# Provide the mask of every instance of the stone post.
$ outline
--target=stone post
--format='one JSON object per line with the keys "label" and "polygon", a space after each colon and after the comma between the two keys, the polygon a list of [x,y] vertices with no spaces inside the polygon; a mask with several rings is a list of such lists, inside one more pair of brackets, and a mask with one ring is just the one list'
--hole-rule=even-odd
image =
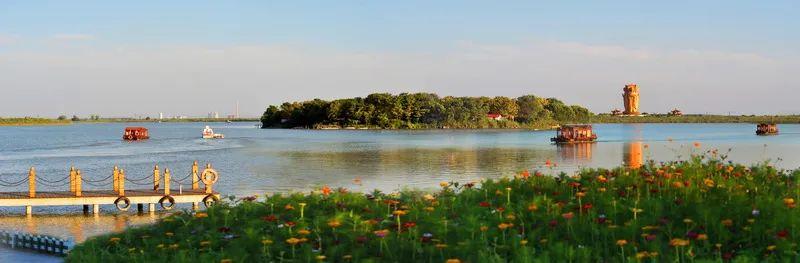
{"label": "stone post", "polygon": [[117,192],[119,191],[119,170],[118,166],[115,165],[113,169],[112,175],[113,179],[113,189],[116,193]]}
{"label": "stone post", "polygon": [[70,192],[75,192],[75,183],[76,171],[74,166],[71,166],[69,174],[70,176]]}
{"label": "stone post", "polygon": [[125,196],[125,189],[124,185],[125,181],[125,174],[124,169],[121,169],[120,171],[119,169],[118,180],[117,184],[118,182],[117,189],[120,197],[121,196]]}
{"label": "stone post", "polygon": [[36,197],[36,177],[35,168],[33,167],[31,167],[29,171],[29,179],[28,177],[29,183],[29,197],[32,198]]}
{"label": "stone post", "polygon": [[196,161],[195,160],[192,166],[192,190],[196,190],[199,189],[199,185],[198,180],[199,182],[198,173],[198,162]]}
{"label": "stone post", "polygon": [[160,183],[160,173],[158,165],[155,165],[153,172],[153,190],[156,191],[159,189]]}
{"label": "stone post", "polygon": [[164,195],[169,195],[170,193],[170,181],[171,177],[170,170],[166,168],[165,167],[164,176]]}
{"label": "stone post", "polygon": [[81,172],[80,170],[76,170],[75,175],[75,196],[77,197],[81,197],[82,195],[82,177]]}

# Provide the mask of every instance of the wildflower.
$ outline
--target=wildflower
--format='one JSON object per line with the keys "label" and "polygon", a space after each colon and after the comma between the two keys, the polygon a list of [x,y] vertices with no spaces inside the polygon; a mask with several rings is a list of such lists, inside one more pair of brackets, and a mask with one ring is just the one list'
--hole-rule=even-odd
{"label": "wildflower", "polygon": [[348,260],[352,259],[352,255],[348,255],[350,254],[342,256],[342,259],[347,260]]}
{"label": "wildflower", "polygon": [[158,247],[156,248],[164,248],[164,244],[160,244],[156,246]]}
{"label": "wildflower", "polygon": [[118,243],[121,239],[118,237],[113,237],[109,239],[109,242],[112,243]]}
{"label": "wildflower", "polygon": [[756,217],[760,215],[760,211],[757,209],[753,209],[751,213],[752,215]]}
{"label": "wildflower", "polygon": [[713,187],[715,186],[715,182],[712,180],[707,178],[703,180],[704,184],[708,187]]}
{"label": "wildflower", "polygon": [[683,188],[684,184],[682,182],[676,181],[672,183],[672,186],[675,188]]}
{"label": "wildflower", "polygon": [[488,230],[488,227],[486,226],[481,226],[480,229],[481,232],[484,232]]}
{"label": "wildflower", "polygon": [[625,246],[627,243],[628,245],[628,241],[623,239],[618,240],[616,241],[616,245],[621,246]]}
{"label": "wildflower", "polygon": [[208,214],[204,212],[198,212],[200,213],[196,213],[195,216],[197,218],[204,218],[208,217]]}
{"label": "wildflower", "polygon": [[688,218],[684,218],[686,219],[683,219],[683,222],[686,224],[692,224],[693,222],[693,220]]}
{"label": "wildflower", "polygon": [[776,235],[779,239],[785,239],[787,238],[789,234],[788,230],[784,229],[782,230],[777,232]]}
{"label": "wildflower", "polygon": [[340,225],[341,227],[341,223],[337,220],[332,220],[327,223],[327,224],[329,227],[334,228],[334,229],[339,227]]}
{"label": "wildflower", "polygon": [[597,191],[601,192],[605,192],[608,190],[604,187],[601,187],[597,189],[599,190]]}
{"label": "wildflower", "polygon": [[328,196],[330,195],[332,191],[330,187],[326,185],[324,185],[321,189],[321,191],[324,196]]}
{"label": "wildflower", "polygon": [[209,241],[201,241],[200,244],[200,246],[208,246],[212,243]]}
{"label": "wildflower", "polygon": [[168,247],[171,249],[175,249],[179,248],[179,244],[172,244]]}
{"label": "wildflower", "polygon": [[447,188],[449,185],[449,183],[445,181],[443,181],[438,184],[443,188]]}
{"label": "wildflower", "polygon": [[527,209],[532,212],[535,211],[539,210],[538,209],[538,206],[537,205],[532,203],[532,204],[529,205]]}
{"label": "wildflower", "polygon": [[269,245],[273,244],[273,241],[269,239],[262,239],[262,241],[261,241],[263,245]]}
{"label": "wildflower", "polygon": [[490,203],[483,201],[485,202],[480,202],[479,205],[481,207],[490,207]]}
{"label": "wildflower", "polygon": [[639,260],[649,257],[649,253],[646,251],[642,251],[644,252],[638,252],[636,255],[636,259],[640,259]]}
{"label": "wildflower", "polygon": [[576,195],[576,197],[581,198],[586,196],[586,193],[584,192],[577,192]]}
{"label": "wildflower", "polygon": [[435,199],[435,197],[434,196],[430,194],[427,194],[423,196],[423,199],[427,201],[434,201]]}
{"label": "wildflower", "polygon": [[318,255],[317,257],[316,255],[316,260],[321,261],[325,260],[326,258],[326,256],[322,255]]}
{"label": "wildflower", "polygon": [[373,232],[377,237],[382,238],[389,234],[391,232],[388,229],[385,229],[381,230],[373,231]]}
{"label": "wildflower", "polygon": [[515,225],[512,223],[500,223],[498,226],[499,229],[504,230],[508,228],[512,227]]}
{"label": "wildflower", "polygon": [[449,259],[445,262],[448,263],[460,263],[462,262],[458,259]]}
{"label": "wildflower", "polygon": [[262,220],[268,222],[275,222],[277,221],[277,217],[274,215],[270,215],[262,217]]}
{"label": "wildflower", "polygon": [[296,232],[300,235],[304,235],[303,236],[307,235],[311,233],[312,232],[306,229],[301,229]]}
{"label": "wildflower", "polygon": [[546,244],[548,241],[548,239],[542,239],[538,242],[541,244]]}
{"label": "wildflower", "polygon": [[699,142],[694,142],[693,144],[695,148],[699,148],[701,147],[701,143]]}
{"label": "wildflower", "polygon": [[391,213],[394,215],[399,216],[406,215],[408,212],[404,210],[396,210]]}
{"label": "wildflower", "polygon": [[174,233],[172,232],[166,232],[165,235],[169,237],[175,236],[174,235]]}
{"label": "wildflower", "polygon": [[707,234],[699,234],[696,236],[696,240],[707,240],[708,238]]}
{"label": "wildflower", "polygon": [[292,238],[287,239],[286,242],[288,244],[293,246],[301,242],[301,240],[297,238],[292,237]]}
{"label": "wildflower", "polygon": [[605,176],[601,175],[597,177],[597,181],[601,183],[606,183],[608,180]]}
{"label": "wildflower", "polygon": [[416,223],[411,221],[403,223],[403,227],[407,229],[412,228],[416,226]]}
{"label": "wildflower", "polygon": [[290,204],[286,204],[284,207],[284,209],[288,211],[296,209]]}
{"label": "wildflower", "polygon": [[520,245],[525,246],[528,242],[527,240],[523,239],[524,240],[520,240]]}
{"label": "wildflower", "polygon": [[434,246],[438,249],[443,249],[448,247],[448,245],[446,244],[437,244]]}
{"label": "wildflower", "polygon": [[573,218],[574,217],[574,213],[573,212],[570,212],[562,214],[562,217],[567,220],[569,220]]}
{"label": "wildflower", "polygon": [[774,251],[777,247],[776,245],[771,245],[767,247],[767,250],[770,251]]}
{"label": "wildflower", "polygon": [[670,240],[669,244],[670,246],[679,247],[685,246],[689,245],[689,240],[676,238],[674,238]]}
{"label": "wildflower", "polygon": [[230,259],[223,259],[219,262],[222,263],[231,263],[234,262]]}
{"label": "wildflower", "polygon": [[733,225],[733,221],[730,219],[725,219],[721,221],[721,224],[724,226],[729,227]]}

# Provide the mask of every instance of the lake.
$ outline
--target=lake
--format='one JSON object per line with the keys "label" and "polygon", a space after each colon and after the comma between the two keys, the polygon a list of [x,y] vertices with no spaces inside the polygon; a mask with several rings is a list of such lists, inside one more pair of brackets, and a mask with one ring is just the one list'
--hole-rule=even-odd
{"label": "lake", "polygon": [[[648,160],[664,161],[688,158],[691,154],[717,149],[731,160],[747,164],[768,161],[781,168],[796,169],[800,164],[800,125],[790,124],[780,125],[781,134],[776,136],[755,136],[755,124],[600,124],[593,126],[600,139],[595,143],[558,146],[549,143],[554,131],[504,130],[432,130],[410,131],[358,130],[300,130],[256,129],[256,123],[108,123],[60,126],[0,127],[0,181],[14,182],[26,177],[30,166],[36,167],[38,177],[53,180],[66,177],[71,165],[82,170],[84,179],[97,180],[109,177],[114,164],[126,170],[126,178],[142,178],[152,173],[154,164],[171,170],[173,178],[183,178],[189,173],[192,162],[211,163],[222,177],[213,189],[225,195],[244,196],[277,192],[306,191],[325,185],[360,191],[394,191],[405,188],[433,189],[442,181],[469,181],[513,175],[523,170],[541,170],[546,173],[571,172],[590,167],[637,166]],[[112,206],[102,206],[102,216],[84,216],[80,207],[34,207],[34,217],[25,217],[23,207],[0,209],[0,229],[48,234],[81,240],[94,235],[121,230],[128,226],[154,222],[158,216],[136,215],[134,210],[119,212]],[[151,140],[135,142],[121,141],[124,126],[144,126],[150,130]],[[0,262],[28,260],[59,260],[54,258],[0,248]],[[200,139],[200,132],[208,124],[218,133],[224,133],[226,138],[219,140]],[[65,190],[69,187],[53,185],[37,185],[38,191]],[[2,187],[2,191],[27,191],[26,184],[18,187]],[[84,189],[111,189],[110,185],[84,185]],[[126,183],[126,189],[145,188],[149,186]]]}

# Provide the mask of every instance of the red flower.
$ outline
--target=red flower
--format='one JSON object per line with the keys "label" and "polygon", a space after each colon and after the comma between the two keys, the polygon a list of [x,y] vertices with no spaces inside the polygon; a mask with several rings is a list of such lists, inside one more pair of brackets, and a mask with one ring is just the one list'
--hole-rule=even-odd
{"label": "red flower", "polygon": [[270,215],[262,217],[262,221],[263,220],[267,222],[275,222],[277,221],[277,217],[274,215]]}
{"label": "red flower", "polygon": [[538,171],[537,171],[533,174],[537,177],[542,177],[543,175],[544,174]]}
{"label": "red flower", "polygon": [[480,202],[479,205],[481,207],[490,207],[490,203],[486,202]]}
{"label": "red flower", "polygon": [[231,231],[231,228],[227,227],[220,227],[219,229],[218,227],[218,232],[225,233],[226,233]]}
{"label": "red flower", "polygon": [[527,170],[523,171],[520,175],[523,179],[528,179],[526,178],[530,177],[530,172]]}
{"label": "red flower", "polygon": [[322,187],[321,191],[324,196],[326,196],[330,195],[332,191],[330,187],[326,185]]}
{"label": "red flower", "polygon": [[552,227],[556,227],[558,225],[558,221],[556,220],[552,220],[549,222],[549,226]]}
{"label": "red flower", "polygon": [[416,226],[416,223],[414,222],[405,222],[404,224],[403,222],[403,227],[409,229],[407,228],[412,228]]}
{"label": "red flower", "polygon": [[288,221],[284,224],[289,227],[294,227],[296,224],[297,223],[290,221]]}
{"label": "red flower", "polygon": [[588,210],[594,207],[593,206],[591,203],[585,203],[587,204],[583,204],[582,209],[584,210]]}
{"label": "red flower", "polygon": [[787,238],[789,234],[788,230],[784,229],[782,230],[777,232],[776,235],[777,237],[781,239],[785,239]]}

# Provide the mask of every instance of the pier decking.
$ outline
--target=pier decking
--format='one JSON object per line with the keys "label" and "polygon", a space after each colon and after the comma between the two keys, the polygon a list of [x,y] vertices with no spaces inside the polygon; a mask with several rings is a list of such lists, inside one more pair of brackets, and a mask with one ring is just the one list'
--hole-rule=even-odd
{"label": "pier decking", "polygon": [[[59,180],[49,181],[42,178],[37,178],[35,169],[31,168],[27,178],[13,183],[0,181],[0,185],[9,186],[18,186],[28,182],[29,191],[5,192],[0,192],[0,207],[25,207],[28,215],[32,214],[32,206],[83,206],[83,211],[87,213],[91,204],[93,213],[99,213],[99,205],[115,205],[119,210],[126,211],[135,203],[140,213],[143,211],[143,207],[146,203],[150,212],[154,212],[158,203],[165,210],[172,209],[177,203],[191,203],[194,210],[198,209],[201,202],[206,206],[212,205],[219,200],[219,193],[213,191],[212,187],[219,177],[217,173],[209,163],[199,176],[197,162],[194,162],[191,172],[184,178],[178,180],[171,178],[169,169],[165,169],[163,175],[156,164],[152,174],[145,177],[132,180],[125,177],[125,171],[115,167],[111,175],[102,180],[94,181],[83,179],[80,171],[71,167],[69,176]],[[36,191],[36,182],[50,186],[64,182],[62,186],[70,185],[69,191]],[[93,185],[102,184],[113,184],[113,189],[107,190],[81,190],[83,181]],[[125,182],[133,183],[139,185],[152,185],[151,189],[125,189]],[[170,183],[188,183],[191,178],[191,188],[187,189],[180,187],[176,189],[170,187]],[[205,186],[202,190],[199,186],[201,180]]]}

